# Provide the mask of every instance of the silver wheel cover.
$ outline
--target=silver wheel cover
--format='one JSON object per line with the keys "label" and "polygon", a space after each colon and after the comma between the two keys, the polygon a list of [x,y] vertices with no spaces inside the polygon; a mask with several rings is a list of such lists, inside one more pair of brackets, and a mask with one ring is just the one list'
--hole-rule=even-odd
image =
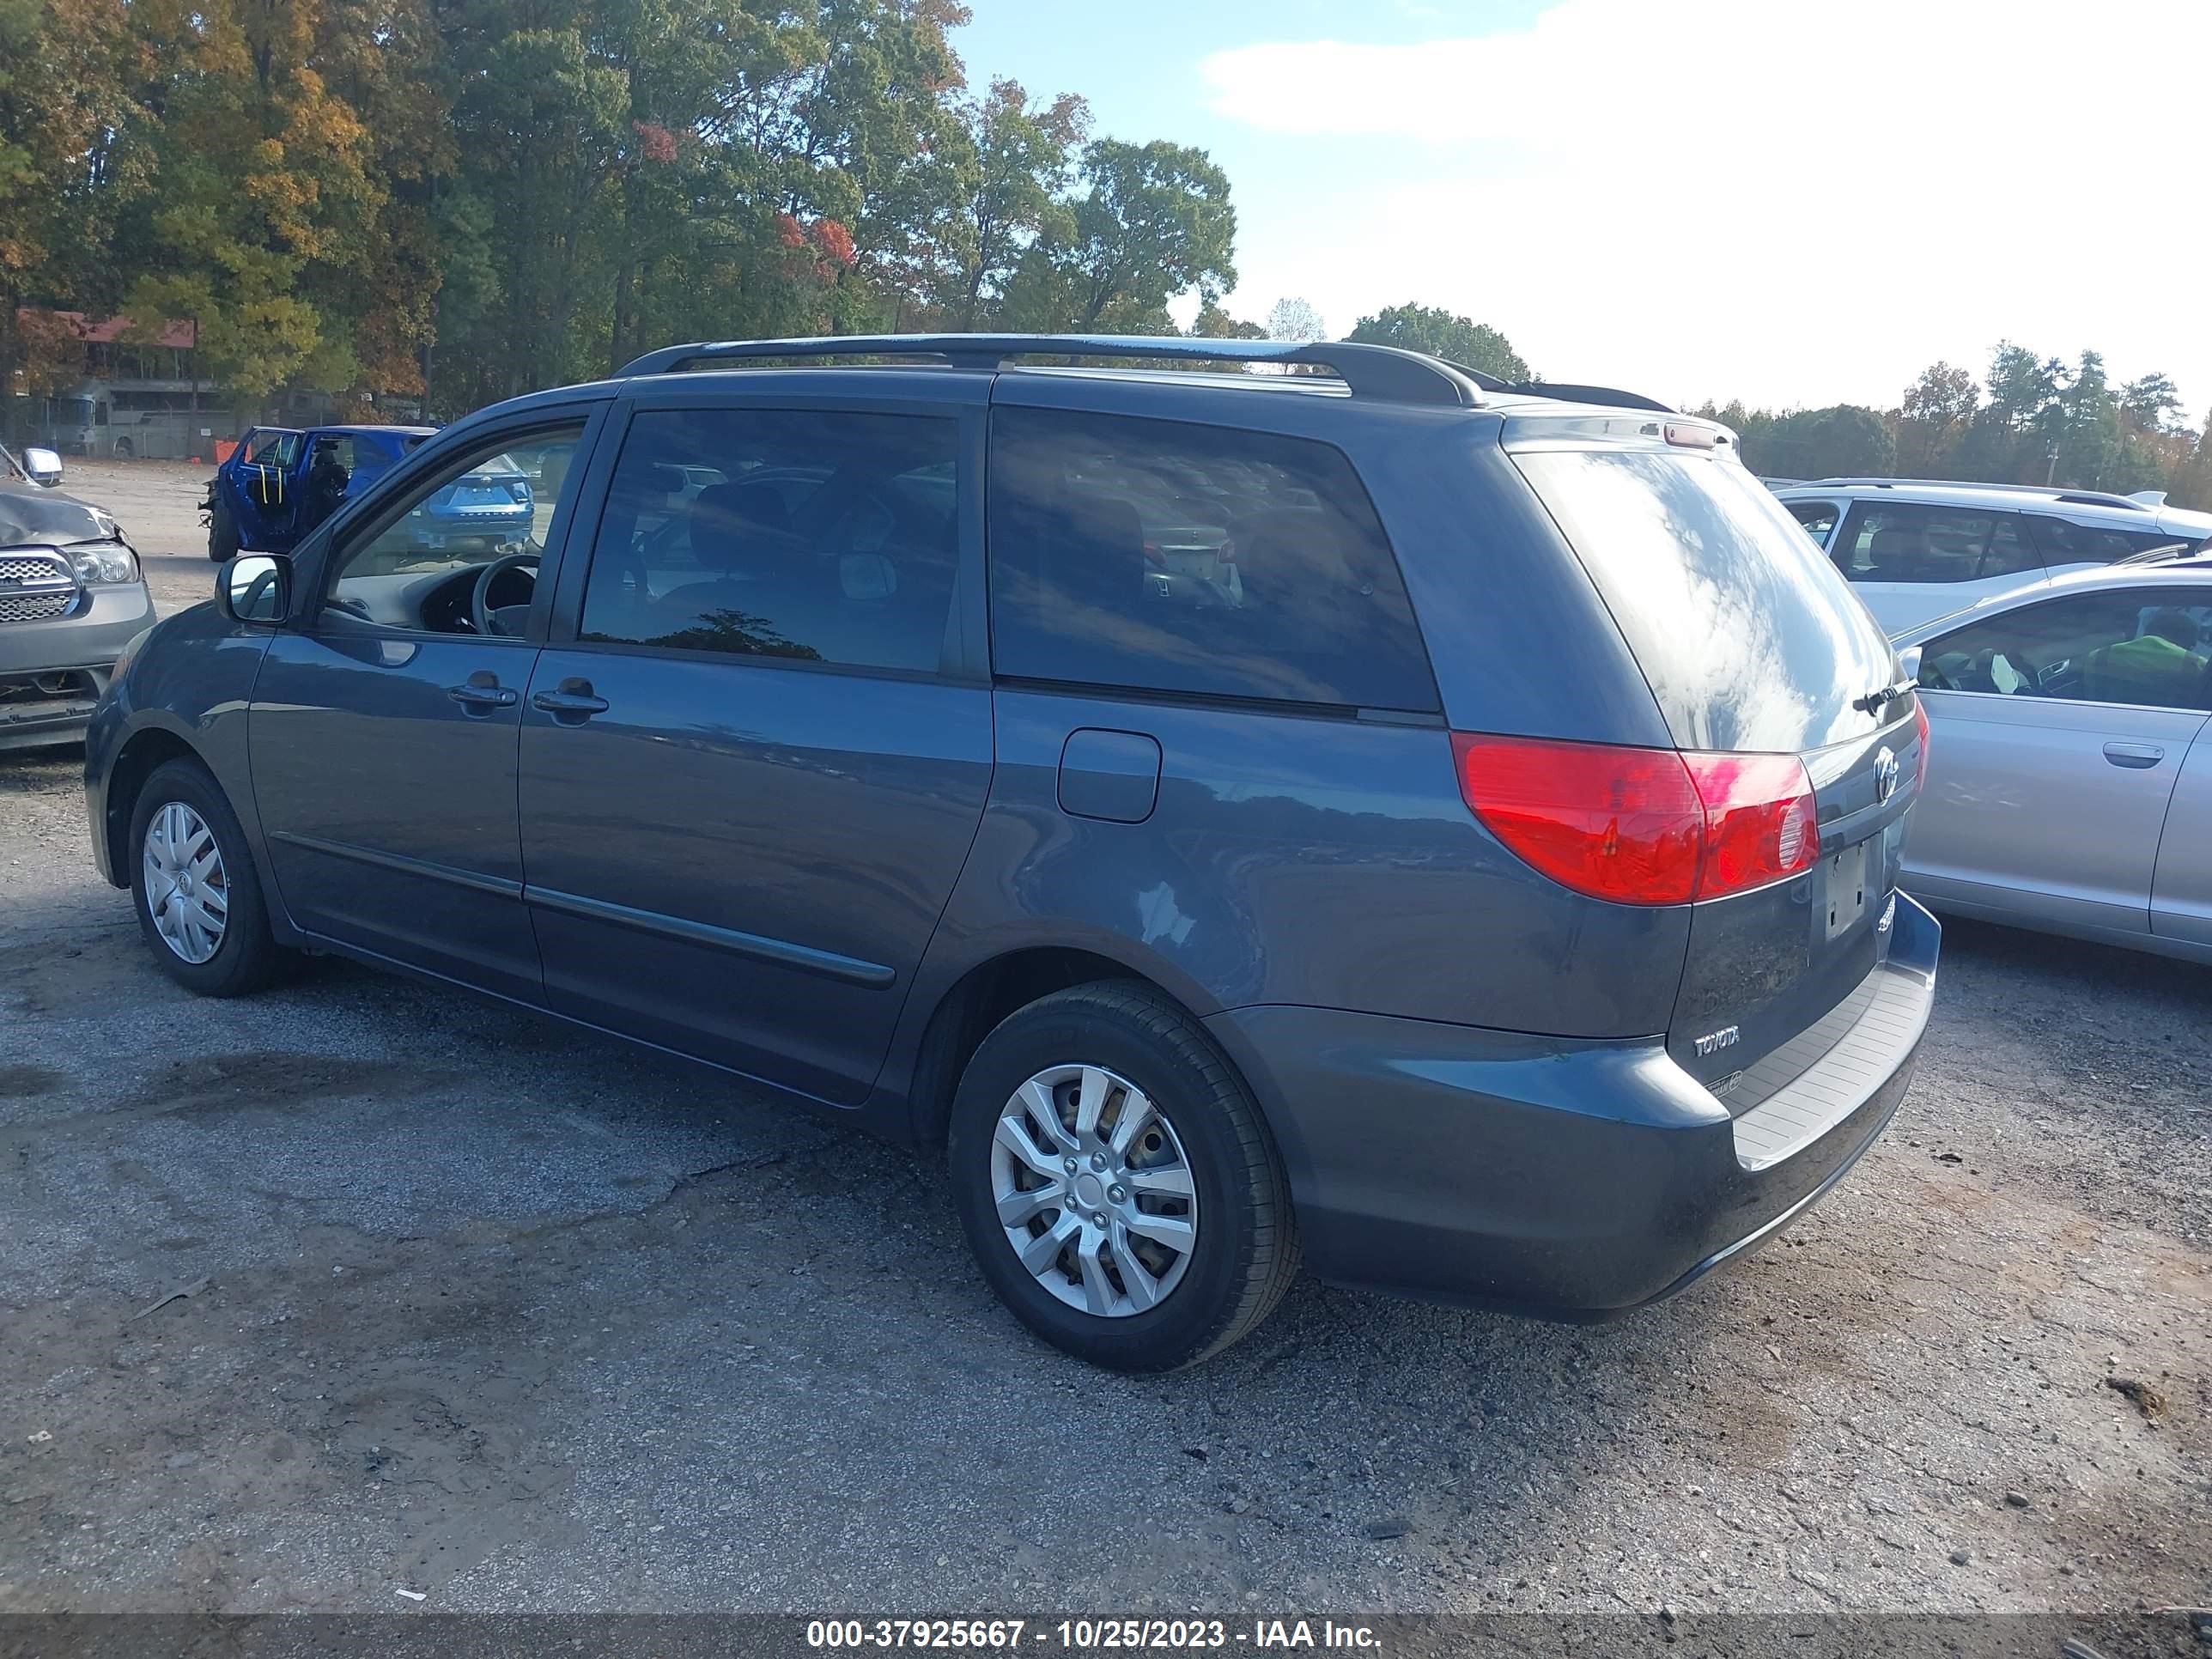
{"label": "silver wheel cover", "polygon": [[208,962],[220,948],[227,925],[229,895],[227,872],[212,830],[192,806],[173,799],[159,807],[148,824],[142,852],[141,879],[144,900],[156,933],[179,960],[196,965]]}
{"label": "silver wheel cover", "polygon": [[1191,1261],[1200,1218],[1192,1169],[1179,1137],[1165,1114],[1129,1081],[1099,1066],[1069,1063],[1041,1070],[1009,1097],[997,1123],[989,1159],[992,1193],[1008,1246],[1040,1285],[1068,1306],[1101,1317],[1128,1317],[1150,1310],[1175,1291]]}

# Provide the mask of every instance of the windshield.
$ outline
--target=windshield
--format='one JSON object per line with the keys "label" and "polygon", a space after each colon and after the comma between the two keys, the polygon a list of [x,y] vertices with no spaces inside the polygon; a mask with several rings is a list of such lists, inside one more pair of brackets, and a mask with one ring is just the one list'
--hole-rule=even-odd
{"label": "windshield", "polygon": [[[1739,464],[1714,458],[1642,451],[1519,452],[1514,459],[1574,547],[1634,653],[1676,741],[1686,748],[1796,753],[1872,732],[1881,720],[1854,702],[1899,678],[1888,644],[1869,613],[1789,512]],[[1902,718],[1901,702],[1885,711]]]}

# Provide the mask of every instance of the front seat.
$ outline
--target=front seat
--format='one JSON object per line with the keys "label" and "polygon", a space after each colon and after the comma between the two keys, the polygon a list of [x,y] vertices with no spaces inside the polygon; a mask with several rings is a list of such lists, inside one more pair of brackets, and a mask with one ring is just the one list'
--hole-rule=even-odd
{"label": "front seat", "polygon": [[1876,531],[1869,544],[1870,567],[1858,578],[1863,580],[1894,582],[1919,580],[1926,562],[1921,537],[1909,529],[1896,528]]}

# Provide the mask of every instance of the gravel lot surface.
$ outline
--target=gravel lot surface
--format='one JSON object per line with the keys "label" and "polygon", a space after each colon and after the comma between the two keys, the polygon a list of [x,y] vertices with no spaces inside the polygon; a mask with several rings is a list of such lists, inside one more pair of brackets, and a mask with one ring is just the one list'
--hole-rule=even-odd
{"label": "gravel lot surface", "polygon": [[[91,872],[74,751],[0,759],[0,1609],[1090,1610],[2083,1610],[2212,1602],[2212,973],[1987,928],[1950,927],[1939,1008],[1917,1084],[1884,1144],[1784,1239],[1670,1303],[1609,1328],[1564,1328],[1300,1286],[1256,1339],[1195,1373],[1134,1382],[1088,1370],[1030,1341],[986,1292],[929,1164],[751,1098],[743,1088],[514,1012],[329,962],[264,998],[211,1004],[173,988],[144,952],[126,902]],[[189,509],[204,468],[76,465],[70,486],[110,505],[143,548],[164,609],[201,597],[210,576]]]}

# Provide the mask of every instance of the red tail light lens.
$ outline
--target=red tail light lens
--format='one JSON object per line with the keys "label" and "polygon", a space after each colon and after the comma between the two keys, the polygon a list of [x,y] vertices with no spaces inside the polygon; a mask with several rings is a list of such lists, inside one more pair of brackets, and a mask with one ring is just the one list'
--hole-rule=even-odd
{"label": "red tail light lens", "polygon": [[1915,717],[1916,730],[1919,746],[1916,775],[1916,797],[1925,785],[1930,751],[1930,726],[1924,705],[1916,696]]}
{"label": "red tail light lens", "polygon": [[1793,756],[1704,754],[1454,733],[1453,744],[1462,793],[1471,811],[1515,853],[1547,876],[1578,892],[1616,902],[1663,906],[1719,896],[1788,878],[1817,861],[1820,843],[1814,794],[1802,764]]}
{"label": "red tail light lens", "polygon": [[1818,858],[1820,843],[1815,799],[1802,762],[1790,755],[1690,754],[1683,757],[1705,810],[1705,856],[1698,888],[1699,898],[1711,898],[1784,880],[1810,867]]}
{"label": "red tail light lens", "polygon": [[1686,902],[1695,896],[1705,827],[1705,810],[1682,757],[1674,752],[1455,733],[1453,739],[1462,791],[1469,807],[1504,844],[1539,871],[1577,892],[1619,902],[1657,905]]}

